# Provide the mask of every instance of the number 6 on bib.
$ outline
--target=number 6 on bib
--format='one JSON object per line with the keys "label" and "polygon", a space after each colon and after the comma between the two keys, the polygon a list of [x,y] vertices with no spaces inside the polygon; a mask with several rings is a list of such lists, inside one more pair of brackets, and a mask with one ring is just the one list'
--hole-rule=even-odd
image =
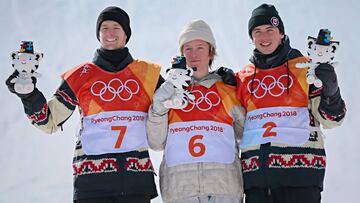
{"label": "number 6 on bib", "polygon": [[[189,144],[189,150],[190,154],[194,157],[199,157],[205,154],[206,148],[204,144],[200,142],[195,142],[195,141],[200,139],[201,140],[203,139],[203,135],[195,135],[190,139]],[[199,148],[198,152],[195,151],[195,148]]]}

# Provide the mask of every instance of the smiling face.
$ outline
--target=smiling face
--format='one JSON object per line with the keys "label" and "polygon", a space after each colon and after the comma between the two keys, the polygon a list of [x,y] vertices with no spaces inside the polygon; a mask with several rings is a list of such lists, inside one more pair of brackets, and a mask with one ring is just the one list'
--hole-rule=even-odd
{"label": "smiling face", "polygon": [[100,28],[99,34],[99,38],[101,45],[102,48],[109,50],[114,50],[119,49],[125,47],[127,37],[121,25],[115,21],[109,20],[105,20],[107,21],[102,22]]}
{"label": "smiling face", "polygon": [[194,72],[193,76],[197,78],[201,78],[209,74],[209,64],[210,60],[212,60],[214,56],[211,54],[210,49],[210,44],[207,42],[203,40],[193,40],[184,44],[181,50],[181,51],[184,55],[186,58],[187,65],[190,67],[195,67],[198,69]]}
{"label": "smiling face", "polygon": [[280,33],[280,31],[278,28],[271,25],[262,25],[254,28],[251,34],[252,40],[257,50],[266,55],[273,53],[281,43],[283,38],[284,38],[284,34]]}

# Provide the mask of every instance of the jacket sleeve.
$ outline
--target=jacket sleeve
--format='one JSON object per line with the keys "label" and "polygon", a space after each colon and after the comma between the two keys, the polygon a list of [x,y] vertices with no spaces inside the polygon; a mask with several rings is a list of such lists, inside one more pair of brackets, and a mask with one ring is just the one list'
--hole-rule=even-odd
{"label": "jacket sleeve", "polygon": [[147,128],[147,137],[150,148],[156,151],[160,151],[165,149],[166,142],[168,129],[168,113],[161,115],[160,116],[152,112],[152,107],[150,106],[148,115]]}
{"label": "jacket sleeve", "polygon": [[24,106],[25,112],[32,123],[36,127],[45,132],[50,134],[57,131],[60,126],[70,117],[75,109],[77,104],[77,100],[75,95],[68,85],[64,80],[63,82],[51,99],[47,102],[43,94],[37,89],[35,89],[34,93],[29,97],[21,100]]}
{"label": "jacket sleeve", "polygon": [[243,135],[244,126],[245,116],[245,110],[242,105],[237,105],[232,108],[231,114],[233,118],[234,122],[233,123],[235,134],[235,138],[239,143]]}
{"label": "jacket sleeve", "polygon": [[315,119],[319,121],[324,129],[328,129],[336,127],[341,125],[344,119],[346,113],[346,109],[344,101],[341,98],[338,104],[333,104],[324,102],[320,95],[316,97],[312,98],[311,97],[309,106],[310,104],[311,113],[314,115]]}

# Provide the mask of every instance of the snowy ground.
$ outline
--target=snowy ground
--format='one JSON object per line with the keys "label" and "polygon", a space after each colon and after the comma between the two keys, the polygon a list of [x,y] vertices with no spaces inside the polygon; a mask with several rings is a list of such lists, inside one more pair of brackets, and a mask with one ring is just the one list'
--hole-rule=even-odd
{"label": "snowy ground", "polygon": [[[45,53],[39,69],[43,76],[38,82],[38,86],[48,98],[52,95],[60,83],[60,74],[75,65],[91,59],[94,51],[99,45],[95,35],[95,23],[98,13],[108,5],[118,5],[130,14],[133,34],[128,45],[132,54],[135,58],[145,59],[162,65],[164,70],[168,66],[172,56],[178,54],[177,37],[182,27],[191,20],[201,18],[209,23],[215,34],[219,54],[215,61],[214,67],[225,66],[238,70],[247,63],[253,47],[247,34],[247,22],[253,9],[262,3],[262,1],[229,0],[225,1],[207,0],[190,1],[182,0],[173,1],[157,0],[152,1],[142,0],[103,1],[89,0],[34,0],[29,1],[13,0],[0,2],[0,37],[1,41],[0,64],[2,68],[0,72],[0,81],[4,81],[12,71],[10,63],[10,53],[19,49],[19,45],[22,40],[34,40],[35,51]],[[335,39],[341,42],[336,58],[340,63],[337,72],[343,96],[347,102],[348,114],[343,127],[325,131],[328,162],[323,202],[332,203],[339,202],[356,203],[357,199],[360,165],[359,150],[357,144],[360,140],[356,133],[356,128],[359,124],[359,118],[353,117],[359,113],[359,96],[355,93],[359,90],[360,60],[356,50],[360,47],[359,38],[360,29],[358,25],[360,5],[358,1],[320,1],[305,0],[298,4],[293,1],[280,0],[267,2],[275,4],[285,25],[285,32],[290,36],[291,44],[305,53],[307,35],[316,36],[320,28],[330,28]],[[1,103],[0,110],[3,114],[0,123],[2,133],[0,137],[0,202],[44,203],[49,202],[72,202],[72,173],[71,164],[76,130],[79,122],[79,116],[74,114],[64,127],[64,131],[49,136],[31,126],[25,116],[19,99],[8,92],[3,82],[0,86]],[[162,157],[160,152],[151,152],[157,171]],[[158,203],[162,202],[160,196],[152,202]]]}

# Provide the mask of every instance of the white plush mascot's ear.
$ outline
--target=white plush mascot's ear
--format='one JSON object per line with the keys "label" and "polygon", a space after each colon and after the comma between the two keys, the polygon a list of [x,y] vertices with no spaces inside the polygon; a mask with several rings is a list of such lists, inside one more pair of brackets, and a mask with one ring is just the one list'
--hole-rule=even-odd
{"label": "white plush mascot's ear", "polygon": [[187,74],[188,76],[192,76],[194,72],[195,71],[191,68],[188,68],[187,71],[188,73]]}
{"label": "white plush mascot's ear", "polygon": [[308,50],[313,50],[315,45],[315,38],[309,37],[307,42],[308,46]]}
{"label": "white plush mascot's ear", "polygon": [[15,60],[18,54],[18,52],[17,51],[13,51],[11,54],[12,61],[13,60]]}
{"label": "white plush mascot's ear", "polygon": [[334,59],[335,54],[339,49],[339,42],[335,41],[333,41],[330,46],[332,47],[332,51],[330,52],[334,55],[331,57],[332,62],[331,63],[333,66],[334,67],[338,66],[338,62],[337,61],[333,61]]}
{"label": "white plush mascot's ear", "polygon": [[332,48],[332,53],[334,53],[335,54],[338,50],[339,46],[339,42],[335,42],[335,41],[330,44],[330,45]]}
{"label": "white plush mascot's ear", "polygon": [[35,60],[40,61],[43,59],[43,53],[37,53],[33,54],[35,55]]}

